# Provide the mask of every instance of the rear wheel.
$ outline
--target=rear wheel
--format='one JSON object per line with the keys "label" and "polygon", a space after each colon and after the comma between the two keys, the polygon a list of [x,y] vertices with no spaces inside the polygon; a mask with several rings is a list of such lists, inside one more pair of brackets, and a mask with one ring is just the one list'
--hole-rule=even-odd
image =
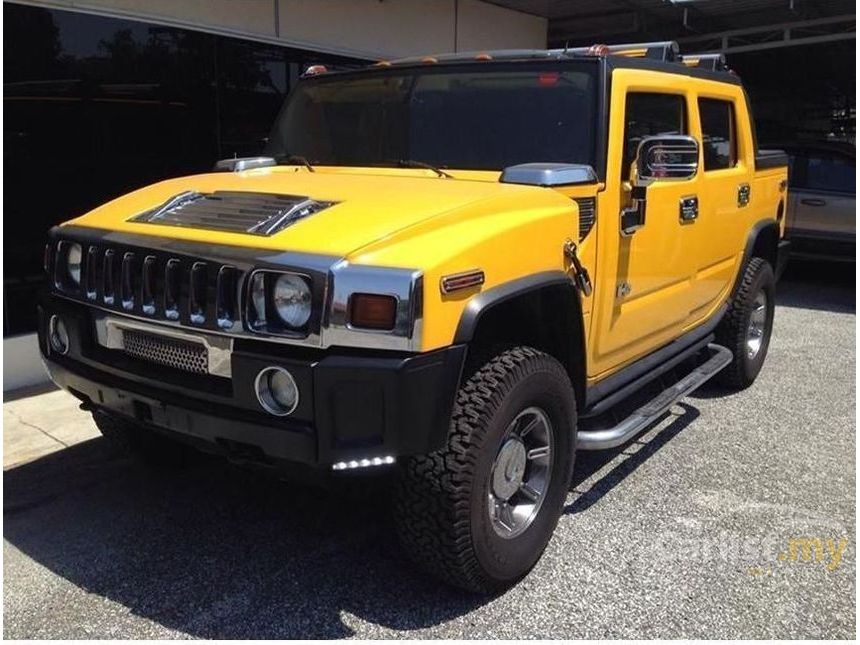
{"label": "rear wheel", "polygon": [[746,265],[740,286],[732,301],[726,314],[717,331],[717,342],[733,351],[734,357],[732,362],[717,375],[717,381],[727,387],[737,390],[744,389],[753,383],[759,374],[767,354],[773,326],[775,299],[775,282],[772,268],[766,260],[753,256]]}
{"label": "rear wheel", "polygon": [[454,408],[446,447],[434,453],[410,459],[402,470],[395,503],[397,529],[407,552],[424,568],[452,584],[475,592],[492,593],[517,582],[535,565],[551,537],[567,494],[574,461],[576,416],[573,390],[565,369],[555,359],[530,347],[519,347],[498,353],[476,370],[462,385]]}

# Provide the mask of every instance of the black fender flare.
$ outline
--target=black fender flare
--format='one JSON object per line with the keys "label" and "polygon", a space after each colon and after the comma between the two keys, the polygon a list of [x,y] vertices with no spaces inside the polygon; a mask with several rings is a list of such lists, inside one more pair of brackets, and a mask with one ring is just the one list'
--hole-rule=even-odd
{"label": "black fender flare", "polygon": [[734,285],[731,293],[730,300],[734,298],[740,286],[744,272],[744,268],[753,255],[762,257],[770,263],[774,271],[777,272],[780,237],[779,226],[779,220],[768,218],[759,221],[752,226],[748,233],[741,262],[736,276]]}
{"label": "black fender flare", "polygon": [[461,314],[453,342],[455,344],[467,344],[473,341],[481,320],[486,314],[494,308],[523,296],[547,289],[562,289],[565,296],[565,302],[569,309],[567,313],[572,323],[569,335],[572,345],[568,354],[571,358],[564,366],[570,376],[576,392],[578,403],[582,404],[584,400],[586,377],[586,345],[581,294],[568,273],[558,270],[542,272],[516,279],[493,287],[474,296],[468,303]]}

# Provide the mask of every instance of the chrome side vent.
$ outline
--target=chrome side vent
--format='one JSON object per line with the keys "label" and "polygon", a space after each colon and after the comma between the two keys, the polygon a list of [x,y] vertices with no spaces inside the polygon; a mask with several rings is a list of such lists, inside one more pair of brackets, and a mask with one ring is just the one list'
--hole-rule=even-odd
{"label": "chrome side vent", "polygon": [[332,206],[336,202],[316,200],[302,196],[236,191],[216,191],[212,193],[202,193],[194,191],[186,191],[175,196],[160,206],[133,217],[128,221],[152,224],[241,233],[263,236],[270,236],[306,217]]}
{"label": "chrome side vent", "polygon": [[591,230],[594,225],[596,217],[596,200],[592,197],[586,198],[574,198],[579,208],[579,241],[583,240]]}

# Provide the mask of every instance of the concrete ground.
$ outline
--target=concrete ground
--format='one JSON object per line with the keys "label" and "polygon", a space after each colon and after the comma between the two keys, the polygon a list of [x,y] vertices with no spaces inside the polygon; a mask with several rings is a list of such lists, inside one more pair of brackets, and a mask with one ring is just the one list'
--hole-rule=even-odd
{"label": "concrete ground", "polygon": [[495,599],[480,599],[443,587],[415,570],[396,545],[383,495],[361,492],[324,493],[241,471],[210,457],[195,458],[183,469],[158,469],[109,455],[90,422],[69,396],[57,391],[4,403],[4,638],[315,638],[354,637],[515,638],[552,637],[855,638],[855,268],[797,265],[780,286],[775,331],[767,363],[754,387],[729,397],[711,389],[689,398],[661,423],[621,450],[580,455],[566,510],[543,559],[522,583]]}

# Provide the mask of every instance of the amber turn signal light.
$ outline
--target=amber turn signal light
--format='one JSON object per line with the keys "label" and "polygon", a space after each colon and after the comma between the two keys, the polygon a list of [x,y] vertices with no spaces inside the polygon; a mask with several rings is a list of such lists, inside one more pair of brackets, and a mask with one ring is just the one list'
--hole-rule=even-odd
{"label": "amber turn signal light", "polygon": [[353,294],[350,300],[350,325],[355,328],[359,328],[379,330],[390,330],[394,328],[396,316],[397,299],[393,296],[373,294],[360,294]]}

